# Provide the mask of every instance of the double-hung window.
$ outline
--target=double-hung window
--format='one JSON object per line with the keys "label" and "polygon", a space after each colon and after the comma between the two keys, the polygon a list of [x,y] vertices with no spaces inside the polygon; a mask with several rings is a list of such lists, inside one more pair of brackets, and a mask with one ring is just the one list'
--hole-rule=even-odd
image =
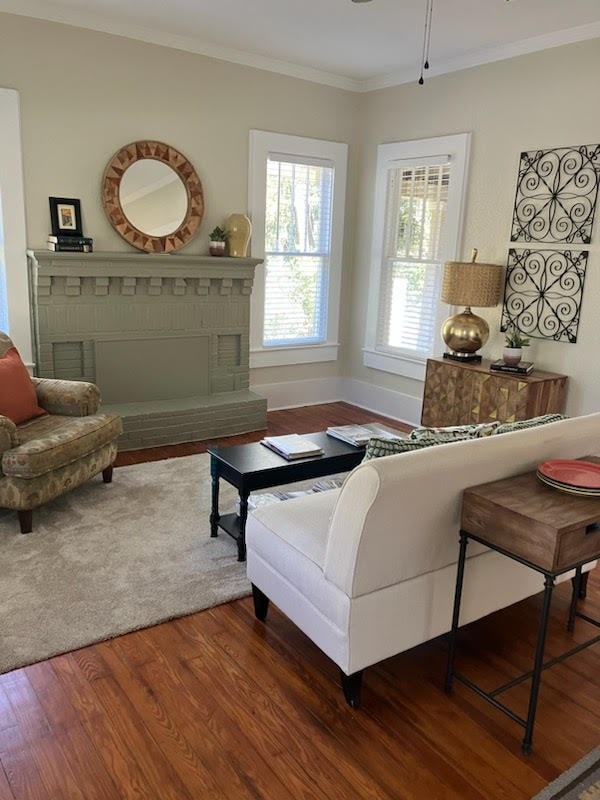
{"label": "double-hung window", "polygon": [[251,366],[265,366],[333,360],[337,357],[339,306],[347,145],[260,131],[251,131],[249,197],[253,228],[252,255],[265,259],[262,267],[257,268],[252,301],[251,343]]}
{"label": "double-hung window", "polygon": [[420,379],[424,377],[426,359],[441,349],[440,329],[448,308],[440,303],[440,288],[444,261],[458,257],[469,134],[432,139],[383,145],[379,147],[368,319],[364,363],[368,366]]}

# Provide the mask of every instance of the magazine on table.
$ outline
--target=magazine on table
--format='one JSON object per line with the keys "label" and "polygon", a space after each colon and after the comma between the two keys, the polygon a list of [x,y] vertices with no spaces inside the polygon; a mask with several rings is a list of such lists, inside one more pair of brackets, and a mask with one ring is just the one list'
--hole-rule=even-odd
{"label": "magazine on table", "polygon": [[321,447],[313,442],[296,434],[278,436],[267,436],[260,442],[265,446],[287,459],[303,458],[322,455],[323,451]]}
{"label": "magazine on table", "polygon": [[326,433],[331,436],[354,446],[359,447],[365,446],[370,438],[376,437],[386,439],[396,439],[405,438],[401,432],[388,430],[385,426],[375,423],[371,423],[363,425],[354,425],[334,426],[327,428]]}

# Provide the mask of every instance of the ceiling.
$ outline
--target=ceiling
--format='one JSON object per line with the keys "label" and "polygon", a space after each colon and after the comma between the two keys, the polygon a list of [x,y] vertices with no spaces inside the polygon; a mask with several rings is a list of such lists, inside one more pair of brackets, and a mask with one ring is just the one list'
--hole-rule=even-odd
{"label": "ceiling", "polygon": [[[181,49],[348,89],[362,91],[415,80],[419,77],[423,40],[426,0],[218,0],[37,0],[0,0],[0,10],[107,32]],[[429,76],[569,43],[600,37],[600,0],[434,0],[430,53]]]}

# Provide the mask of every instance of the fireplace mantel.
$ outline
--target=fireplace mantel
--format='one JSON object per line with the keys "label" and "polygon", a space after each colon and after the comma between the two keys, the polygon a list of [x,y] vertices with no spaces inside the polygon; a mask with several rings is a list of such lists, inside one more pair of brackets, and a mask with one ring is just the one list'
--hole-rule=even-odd
{"label": "fireplace mantel", "polygon": [[131,449],[234,434],[266,428],[266,401],[249,391],[249,334],[250,300],[255,268],[261,259],[172,254],[116,253],[78,253],[29,250],[29,258],[37,374],[42,377],[88,380],[99,384],[106,409],[123,415],[125,431],[120,449]]}

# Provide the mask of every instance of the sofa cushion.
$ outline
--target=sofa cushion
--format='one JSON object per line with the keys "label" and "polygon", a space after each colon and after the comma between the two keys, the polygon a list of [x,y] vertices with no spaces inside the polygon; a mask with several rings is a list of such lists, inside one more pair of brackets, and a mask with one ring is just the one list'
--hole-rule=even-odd
{"label": "sofa cushion", "polygon": [[29,374],[16,348],[10,347],[0,361],[0,415],[6,416],[16,424],[23,422],[46,413],[44,409],[38,406],[36,391]]}
{"label": "sofa cushion", "polygon": [[568,417],[562,414],[555,414],[557,413],[543,415],[529,419],[507,423],[503,423],[500,425],[493,431],[494,435],[536,427],[561,420],[568,419]]}
{"label": "sofa cushion", "polygon": [[409,438],[415,440],[434,440],[439,443],[474,438],[480,438],[491,435],[502,423],[495,421],[477,424],[463,425],[440,427],[417,427],[411,431]]}
{"label": "sofa cushion", "polygon": [[376,437],[372,437],[367,443],[363,462],[382,457],[418,450],[435,445],[440,444],[440,441],[426,439],[422,440],[402,439],[383,439]]}
{"label": "sofa cushion", "polygon": [[7,475],[23,478],[32,478],[46,473],[75,461],[117,438],[122,430],[122,421],[118,415],[97,414],[84,417],[68,417],[51,415],[31,420],[18,427],[20,444],[2,455],[2,471]]}

